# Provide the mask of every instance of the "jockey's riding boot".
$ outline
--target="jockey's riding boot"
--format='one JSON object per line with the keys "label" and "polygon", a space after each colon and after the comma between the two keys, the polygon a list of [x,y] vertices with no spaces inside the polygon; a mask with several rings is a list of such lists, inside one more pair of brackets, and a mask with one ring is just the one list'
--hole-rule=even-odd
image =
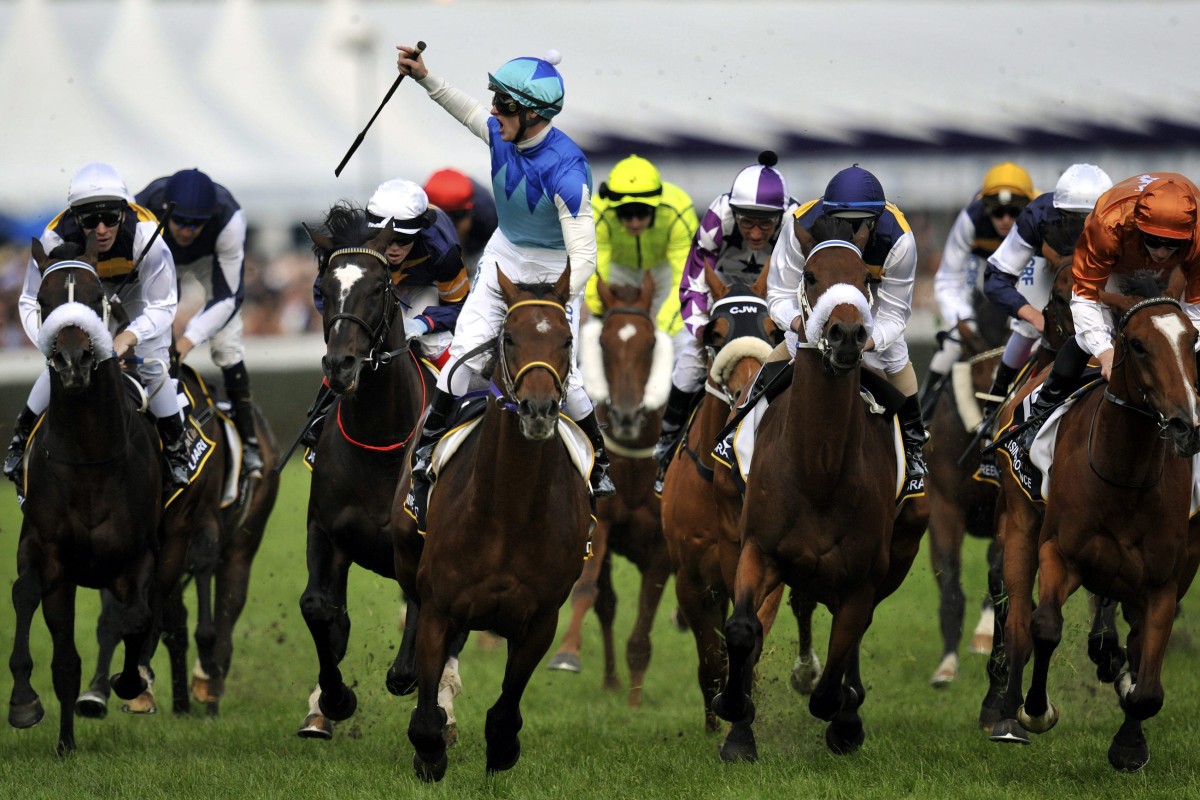
{"label": "jockey's riding boot", "polygon": [[910,483],[916,478],[924,478],[926,471],[922,447],[928,437],[922,420],[920,406],[917,396],[914,395],[906,398],[898,410],[897,415],[901,429],[901,437],[905,455],[907,476]]}
{"label": "jockey's riding boot", "polygon": [[1051,411],[1071,394],[1075,381],[1070,377],[1052,369],[1041,386],[1039,394],[1031,406],[1025,429],[1019,434],[1019,444],[1025,453],[1029,453],[1037,434]]}
{"label": "jockey's riding boot", "polygon": [[616,488],[609,474],[610,463],[607,456],[603,436],[594,410],[583,419],[576,422],[592,444],[594,452],[594,460],[592,469],[589,479],[594,498],[607,497],[616,495]]}
{"label": "jockey's riding boot", "polygon": [[244,475],[261,477],[264,464],[255,426],[254,408],[249,385],[249,380],[243,363],[239,363],[233,367],[223,369],[226,392],[232,405],[235,426],[243,445],[242,460]]}
{"label": "jockey's riding boot", "polygon": [[679,442],[687,415],[698,393],[685,391],[672,384],[662,421],[660,437],[654,448],[653,458],[661,464],[668,462],[673,454]]}
{"label": "jockey's riding boot", "polygon": [[316,449],[325,421],[326,414],[336,398],[336,394],[323,384],[321,389],[308,410],[306,417],[309,421],[300,439],[301,444],[311,449]]}
{"label": "jockey's riding boot", "polygon": [[163,477],[164,491],[169,494],[188,485],[189,479],[187,462],[188,458],[185,429],[182,414],[178,413],[156,419],[156,427],[162,441],[162,447],[165,464],[165,469]]}
{"label": "jockey's riding boot", "polygon": [[20,412],[14,425],[14,432],[3,467],[4,475],[14,482],[21,491],[24,476],[23,463],[28,439],[39,416],[26,406]]}
{"label": "jockey's riding boot", "polygon": [[930,420],[939,395],[941,387],[946,378],[946,374],[936,371],[931,368],[927,374],[924,382],[920,388],[918,395],[922,418],[926,421]]}

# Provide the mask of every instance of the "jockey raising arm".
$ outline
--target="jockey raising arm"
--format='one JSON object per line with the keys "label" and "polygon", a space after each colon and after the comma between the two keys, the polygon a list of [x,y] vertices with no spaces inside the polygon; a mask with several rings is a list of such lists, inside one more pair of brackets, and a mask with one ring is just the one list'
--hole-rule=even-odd
{"label": "jockey raising arm", "polygon": [[[159,225],[152,212],[134,203],[121,175],[108,164],[94,163],[82,167],[71,179],[68,194],[69,207],[50,222],[39,239],[47,253],[65,242],[84,248],[88,235],[95,235],[101,250],[97,270],[108,292],[115,292],[132,321],[113,338],[114,352],[120,358],[131,351],[141,360],[137,370],[150,395],[150,412],[156,417],[168,464],[164,481],[169,491],[187,485],[184,431],[177,395],[167,372],[168,354],[177,302],[177,283],[174,260],[167,245],[155,233]],[[20,412],[4,469],[6,475],[18,482],[25,444],[34,423],[49,404],[49,371],[43,371],[34,385],[26,405]],[[28,264],[19,307],[26,334],[36,343],[41,320],[37,300],[42,275],[32,257]],[[146,254],[139,265],[136,261],[144,250]]]}
{"label": "jockey raising arm", "polygon": [[679,300],[685,331],[675,338],[676,349],[671,388],[654,457],[662,463],[674,452],[689,410],[695,398],[703,389],[707,374],[706,356],[699,340],[709,319],[711,298],[705,275],[706,264],[726,280],[739,280],[751,285],[770,260],[771,249],[779,236],[784,213],[797,205],[788,194],[784,177],[774,166],[779,160],[774,152],[762,151],[756,164],[742,169],[735,178],[730,191],[717,197],[705,212],[693,239],[678,287]]}
{"label": "jockey raising arm", "polygon": [[172,203],[173,209],[162,235],[173,256],[178,273],[192,275],[205,290],[205,306],[189,320],[183,335],[175,342],[179,360],[183,361],[195,346],[209,341],[212,362],[221,369],[226,393],[232,405],[234,422],[243,444],[243,463],[247,474],[260,473],[263,464],[255,427],[249,375],[245,365],[242,311],[247,223],[245,213],[229,191],[198,169],[187,169],[153,181],[135,196],[138,203],[162,215]]}
{"label": "jockey raising arm", "polygon": [[[498,226],[484,250],[478,277],[464,306],[450,351],[451,357],[440,378],[413,462],[413,485],[427,481],[429,457],[444,428],[454,397],[468,389],[471,370],[479,371],[487,354],[471,355],[466,369],[452,370],[455,363],[497,335],[506,310],[498,289],[498,269],[515,282],[552,284],[569,264],[571,296],[566,313],[577,338],[581,296],[596,267],[596,233],[591,202],[592,178],[589,163],[577,144],[553,125],[552,120],[563,108],[564,83],[555,65],[560,57],[553,51],[545,59],[525,57],[510,60],[488,77],[488,89],[493,92],[491,110],[427,70],[421,55],[415,48],[399,45],[398,71],[417,80],[431,98],[490,147],[493,192],[496,200]],[[596,454],[591,480],[594,493],[601,496],[615,491],[609,476],[599,424],[576,367],[566,376],[565,411],[588,435]]]}
{"label": "jockey raising arm", "polygon": [[600,189],[593,207],[596,221],[597,241],[597,270],[587,285],[586,302],[592,315],[599,317],[604,311],[597,287],[599,278],[614,284],[640,285],[644,275],[649,272],[655,284],[653,307],[658,329],[674,336],[683,330],[678,290],[698,223],[691,199],[679,186],[662,180],[656,167],[649,160],[633,155],[617,163]]}
{"label": "jockey raising arm", "polygon": [[829,183],[822,198],[804,203],[792,213],[792,224],[777,242],[771,258],[767,298],[772,319],[787,331],[786,346],[794,355],[798,334],[805,325],[798,299],[806,261],[795,232],[796,225],[810,230],[817,218],[826,215],[847,220],[856,232],[863,223],[873,230],[862,256],[869,269],[874,326],[865,348],[864,363],[883,372],[906,399],[898,412],[910,483],[923,479],[925,471],[921,448],[926,436],[917,399],[917,382],[904,334],[911,311],[917,257],[915,238],[901,210],[886,200],[883,188],[875,175],[855,165],[838,172]]}

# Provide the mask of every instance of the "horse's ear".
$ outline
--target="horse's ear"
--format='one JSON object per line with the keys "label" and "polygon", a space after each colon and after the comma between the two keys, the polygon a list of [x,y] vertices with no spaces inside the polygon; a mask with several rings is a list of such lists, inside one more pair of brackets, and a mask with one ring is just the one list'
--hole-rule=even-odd
{"label": "horse's ear", "polygon": [[1111,293],[1101,290],[1099,294],[1101,302],[1110,308],[1113,312],[1118,322],[1128,311],[1134,305],[1142,299],[1135,296],[1129,296],[1116,293]]}
{"label": "horse's ear", "polygon": [[801,251],[806,259],[809,253],[816,243],[814,238],[811,234],[801,223],[799,218],[796,218],[793,223],[793,229],[796,237],[800,245]]}
{"label": "horse's ear", "polygon": [[86,241],[85,252],[83,257],[86,262],[92,264],[93,266],[97,264],[100,256],[100,249],[97,236],[95,230],[87,235]]}
{"label": "horse's ear", "polygon": [[1047,244],[1043,242],[1040,255],[1045,259],[1050,270],[1057,270],[1065,264],[1071,261],[1073,257],[1073,254],[1061,255]]}
{"label": "horse's ear", "polygon": [[1186,284],[1186,277],[1181,268],[1177,266],[1170,273],[1166,292],[1169,297],[1178,300],[1182,300]]}
{"label": "horse's ear", "polygon": [[327,252],[334,250],[333,240],[327,236],[311,230],[305,223],[301,223],[304,230],[307,234],[314,245],[318,248]]}
{"label": "horse's ear", "polygon": [[753,293],[760,298],[765,299],[767,294],[767,283],[770,266],[769,261],[763,266],[762,270],[750,288]]}
{"label": "horse's ear", "polygon": [[612,290],[608,283],[605,279],[598,274],[596,276],[596,286],[597,292],[602,304],[603,308],[607,310],[615,305]]}
{"label": "horse's ear", "polygon": [[570,259],[568,258],[567,263],[562,273],[557,280],[552,291],[559,303],[565,306],[570,297],[571,277],[570,275],[571,271]]}
{"label": "horse's ear", "polygon": [[724,298],[728,293],[728,288],[721,278],[710,265],[705,264],[704,271],[705,279],[714,300],[719,300]]}
{"label": "horse's ear", "polygon": [[655,285],[653,277],[651,273],[647,272],[644,276],[639,291],[637,306],[649,312],[653,311],[653,305],[655,294]]}
{"label": "horse's ear", "polygon": [[377,235],[364,245],[382,254],[385,253],[394,235],[389,222]]}
{"label": "horse's ear", "polygon": [[47,259],[45,249],[41,242],[37,237],[33,237],[31,244],[31,255],[40,272],[44,272]]}
{"label": "horse's ear", "polygon": [[519,293],[518,289],[506,275],[497,262],[497,279],[504,301],[507,306],[511,306],[516,300]]}
{"label": "horse's ear", "polygon": [[872,227],[873,223],[869,224],[865,220],[859,227],[852,240],[852,244],[856,246],[860,252],[864,251],[872,233]]}

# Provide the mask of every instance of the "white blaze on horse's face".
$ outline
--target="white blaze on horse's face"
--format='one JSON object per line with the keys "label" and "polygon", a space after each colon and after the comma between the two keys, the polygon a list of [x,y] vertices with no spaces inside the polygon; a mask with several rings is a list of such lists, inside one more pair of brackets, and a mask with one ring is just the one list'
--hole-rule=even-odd
{"label": "white blaze on horse's face", "polygon": [[339,287],[339,292],[336,303],[336,308],[339,313],[343,311],[351,290],[355,284],[365,276],[365,272],[362,267],[351,264],[338,267],[332,274]]}
{"label": "white blaze on horse's face", "polygon": [[[1182,320],[1175,314],[1163,314],[1153,317],[1152,321],[1156,329],[1160,331],[1171,344],[1177,366],[1180,370],[1185,385],[1190,383],[1186,373],[1184,358],[1195,358],[1190,348],[1186,348],[1183,343],[1191,339],[1187,335],[1187,329]],[[1198,416],[1195,392],[1189,392],[1189,399],[1192,421],[1196,423]]]}
{"label": "white blaze on horse's face", "polygon": [[635,336],[637,335],[638,329],[631,323],[623,326],[618,332],[618,338],[623,342],[627,342]]}

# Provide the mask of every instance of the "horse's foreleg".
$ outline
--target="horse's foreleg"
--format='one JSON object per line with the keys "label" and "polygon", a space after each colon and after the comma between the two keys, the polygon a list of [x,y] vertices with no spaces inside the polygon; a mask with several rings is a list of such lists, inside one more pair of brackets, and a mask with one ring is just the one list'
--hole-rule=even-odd
{"label": "horse's foreleg", "polygon": [[60,727],[57,750],[60,756],[76,749],[74,734],[74,703],[79,694],[81,682],[81,661],[74,642],[75,602],[76,589],[73,584],[63,583],[43,599],[43,613],[53,641],[52,671],[54,690],[60,706]]}
{"label": "horse's foreleg", "polygon": [[[186,714],[190,712],[190,701],[188,696],[187,631],[187,613],[183,599],[183,581],[177,581],[174,588],[165,600],[162,612],[162,639],[167,651],[170,664],[173,712],[177,714]],[[149,668],[149,659],[144,663]]]}
{"label": "horse's foreleg", "polygon": [[626,645],[626,659],[630,674],[630,688],[629,703],[631,707],[640,707],[645,679],[652,653],[651,634],[655,615],[660,603],[670,572],[669,560],[664,547],[655,559],[643,569],[638,606],[638,612],[633,629]]}
{"label": "horse's foreleg", "polygon": [[517,641],[511,641],[500,696],[487,713],[485,728],[486,750],[486,768],[489,775],[512,768],[519,758],[521,749],[519,733],[524,724],[520,709],[520,702],[529,680],[541,659],[550,647],[557,623],[557,607],[528,622],[525,636]]}
{"label": "horse's foreleg", "polygon": [[826,742],[831,752],[839,755],[853,753],[860,748],[865,739],[865,733],[859,711],[866,698],[866,689],[862,682],[860,672],[860,649],[856,646],[848,655],[842,686],[843,704],[826,727]]}
{"label": "horse's foreleg", "polygon": [[417,776],[424,781],[440,781],[444,775],[447,767],[446,744],[443,734],[448,715],[438,704],[439,687],[448,655],[451,636],[449,621],[434,608],[422,608],[419,620],[415,646],[417,679],[417,704],[411,715],[408,736],[415,749],[413,763]]}
{"label": "horse's foreleg", "polygon": [[1055,539],[1050,539],[1040,546],[1039,593],[1038,607],[1031,616],[1031,632],[1034,651],[1034,660],[1030,686],[1023,707],[1019,709],[1017,719],[1025,730],[1037,733],[1044,733],[1053,727],[1059,719],[1059,711],[1048,698],[1048,675],[1051,658],[1061,641],[1063,622],[1062,608],[1068,598],[1079,586],[1078,578],[1067,566]]}
{"label": "horse's foreleg", "polygon": [[806,596],[798,596],[794,590],[789,597],[789,604],[797,622],[799,640],[798,653],[790,677],[790,684],[793,690],[802,695],[810,695],[814,690],[822,671],[820,662],[813,645],[812,620],[816,607],[816,602]]}
{"label": "horse's foreleg", "polygon": [[935,688],[944,688],[956,679],[958,671],[958,655],[962,634],[965,599],[961,581],[962,547],[966,522],[964,514],[953,499],[941,497],[939,492],[939,502],[931,504],[933,508],[929,524],[931,566],[939,588],[939,622],[943,645],[940,664],[928,682]]}
{"label": "horse's foreleg", "polygon": [[121,639],[119,612],[120,607],[109,591],[101,589],[100,593],[101,609],[96,628],[96,635],[98,650],[95,672],[87,690],[76,700],[75,709],[77,715],[89,718],[104,718],[107,713],[107,703],[110,693],[109,677],[111,673],[112,659],[117,645]]}
{"label": "horse's foreleg", "polygon": [[386,675],[385,685],[390,693],[397,696],[404,696],[412,693],[417,687],[416,642],[416,638],[420,617],[420,603],[408,597],[401,644],[395,658]]}
{"label": "horse's foreleg", "polygon": [[598,582],[602,567],[609,557],[607,547],[609,524],[606,519],[599,519],[592,535],[593,556],[584,562],[582,573],[573,588],[571,596],[571,616],[557,651],[548,662],[548,669],[579,673],[581,669],[582,625],[587,613],[593,608],[597,598]]}
{"label": "horse's foreleg", "polygon": [[675,578],[675,589],[678,604],[693,634],[698,656],[698,667],[697,676],[704,703],[705,727],[708,732],[716,732],[720,727],[718,719],[712,710],[712,701],[720,689],[726,667],[726,656],[722,629],[727,601],[723,587],[709,589],[684,569],[678,569]]}
{"label": "horse's foreleg", "polygon": [[1004,518],[1004,528],[1002,534],[1004,584],[1007,588],[1008,610],[1006,615],[1004,648],[1008,665],[1008,679],[1001,703],[1000,720],[993,726],[990,739],[997,742],[1029,744],[1028,736],[1017,720],[1016,715],[1023,698],[1022,686],[1024,670],[1031,653],[1030,631],[1032,611],[1032,589],[1037,566],[1037,540],[1039,528],[1037,513],[1025,505],[1008,508]]}
{"label": "horse's foreleg", "polygon": [[1097,679],[1105,683],[1112,683],[1117,677],[1126,660],[1126,654],[1120,643],[1119,633],[1116,624],[1116,601],[1088,593],[1088,599],[1093,621],[1088,636],[1088,657],[1096,666]]}
{"label": "horse's foreleg", "polygon": [[313,639],[319,662],[320,709],[330,720],[339,721],[349,718],[356,710],[357,700],[352,689],[345,684],[339,665],[345,654],[351,627],[346,605],[346,587],[350,562],[348,556],[330,545],[324,535],[310,530],[308,556],[309,582],[300,600],[301,611]]}
{"label": "horse's foreleg", "polygon": [[1137,654],[1131,652],[1132,680],[1136,682],[1128,689],[1117,688],[1122,708],[1129,717],[1142,722],[1157,714],[1161,709],[1164,699],[1164,690],[1161,683],[1161,671],[1177,608],[1177,585],[1172,582],[1155,588],[1149,595],[1147,604],[1136,640],[1131,640],[1131,647],[1136,644]]}
{"label": "horse's foreleg", "polygon": [[246,604],[254,552],[243,543],[239,543],[230,554],[219,563],[215,577],[215,593],[213,606],[215,627],[215,635],[211,659],[218,669],[216,676],[210,674],[203,698],[199,692],[200,687],[194,678],[192,690],[198,698],[207,703],[210,714],[217,715],[231,666],[233,647],[233,630]]}
{"label": "horse's foreleg", "polygon": [[621,689],[621,682],[616,669],[616,654],[614,636],[614,624],[617,606],[617,598],[612,582],[611,550],[603,564],[598,579],[596,601],[593,607],[600,625],[604,662],[603,689],[615,691]]}
{"label": "horse's foreleg", "polygon": [[42,581],[38,570],[30,564],[22,547],[19,557],[19,573],[11,591],[15,614],[14,642],[9,664],[13,679],[9,711],[9,724],[15,728],[31,728],[44,718],[44,709],[38,696],[31,683],[33,661],[29,646],[32,619],[42,597]]}
{"label": "horse's foreleg", "polygon": [[[855,719],[857,707],[863,699],[856,694],[862,688],[844,684],[845,678],[856,662],[861,639],[870,623],[874,606],[874,587],[867,581],[843,595],[842,603],[831,609],[832,617],[826,666],[810,698],[809,709],[812,716],[831,722],[840,711],[851,710]],[[847,719],[839,723],[840,736],[848,745],[857,737]],[[833,752],[850,752],[850,750],[838,750],[830,743]]]}
{"label": "horse's foreleg", "polygon": [[1002,700],[1008,682],[1008,667],[1004,639],[1008,610],[1008,597],[1003,580],[1002,549],[998,547],[989,547],[988,591],[993,611],[992,647],[986,666],[988,688],[980,707],[979,724],[984,731],[990,733],[994,725],[1000,720]]}
{"label": "horse's foreleg", "polygon": [[713,710],[718,716],[731,722],[753,719],[754,707],[750,697],[754,670],[762,645],[762,626],[757,617],[757,612],[766,598],[781,583],[778,573],[753,540],[744,542],[738,562],[735,583],[735,598],[733,612],[725,624],[724,629],[729,663],[728,674],[723,691],[713,699]]}
{"label": "horse's foreleg", "polygon": [[190,547],[189,555],[192,565],[196,590],[197,608],[196,628],[194,634],[198,657],[202,671],[208,676],[209,689],[205,693],[205,697],[196,696],[198,701],[207,703],[213,683],[218,685],[223,681],[222,666],[215,656],[215,646],[217,635],[214,613],[213,583],[219,566],[219,531],[213,526],[205,526],[196,536]]}

